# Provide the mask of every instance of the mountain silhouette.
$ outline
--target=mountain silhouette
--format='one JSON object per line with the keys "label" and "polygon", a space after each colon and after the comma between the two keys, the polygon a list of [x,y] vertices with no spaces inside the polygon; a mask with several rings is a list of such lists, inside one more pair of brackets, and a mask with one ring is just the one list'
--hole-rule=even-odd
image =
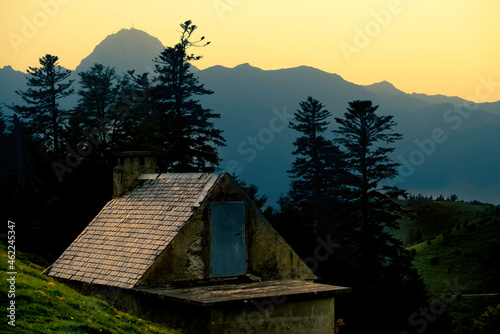
{"label": "mountain silhouette", "polygon": [[123,29],[116,33],[108,36],[100,43],[97,45],[90,55],[83,59],[74,72],[78,72],[87,70],[96,63],[100,63],[104,65],[108,65],[116,68],[117,73],[125,73],[129,70],[135,70],[138,75],[147,72],[152,73],[154,68],[153,59],[159,55],[165,48],[159,40],[143,31],[132,28],[130,29]]}
{"label": "mountain silhouette", "polygon": [[[500,203],[500,157],[498,145],[500,138],[500,102],[477,104],[474,110],[461,109],[464,99],[441,95],[407,94],[385,81],[369,85],[359,85],[347,81],[338,75],[307,66],[275,70],[263,70],[246,63],[230,68],[218,65],[202,70],[192,69],[207,89],[213,90],[215,94],[202,97],[202,105],[221,114],[221,118],[215,121],[216,127],[222,129],[228,146],[220,149],[220,154],[223,159],[222,168],[237,174],[244,180],[258,186],[263,194],[268,194],[271,204],[288,191],[290,180],[286,172],[291,167],[293,142],[297,134],[287,126],[300,102],[310,95],[322,102],[334,117],[341,117],[350,101],[367,99],[380,106],[378,112],[384,115],[392,115],[398,124],[396,130],[403,134],[403,140],[398,143],[392,159],[402,164],[400,176],[391,182],[413,193],[448,196],[454,193],[461,199]],[[153,75],[153,59],[160,54],[164,47],[159,40],[142,31],[135,29],[124,29],[107,37],[80,64],[73,75],[82,70],[86,70],[95,63],[113,66],[121,73],[134,69],[138,73],[149,72]],[[13,91],[26,88],[24,74],[6,66],[0,70],[0,102],[8,104],[22,102]],[[77,94],[66,102],[68,108],[76,104]],[[442,130],[440,142],[434,142],[433,135]],[[331,118],[330,130],[335,128],[335,121]],[[2,108],[8,115],[10,110]],[[333,137],[329,130],[327,136]]]}
{"label": "mountain silhouette", "polygon": [[[287,115],[289,121],[301,102],[311,95],[322,102],[334,117],[342,117],[350,100],[369,99],[379,106],[378,113],[393,116],[397,124],[396,130],[403,134],[403,140],[399,142],[392,158],[397,162],[410,164],[411,175],[397,179],[396,185],[411,192],[420,192],[428,195],[453,194],[468,200],[476,199],[487,202],[500,203],[500,157],[497,144],[500,140],[500,111],[500,103],[478,104],[476,109],[468,110],[459,106],[462,99],[451,97],[404,93],[387,82],[364,86],[356,85],[346,81],[339,76],[305,66],[287,69],[265,71],[247,64],[243,64],[232,68],[217,66],[200,71],[198,75],[207,88],[214,90],[215,94],[203,98],[203,104],[221,113],[221,119],[215,124],[223,130],[228,144],[221,152],[224,162],[222,167],[231,172],[237,172],[241,178],[257,185],[273,201],[288,189],[290,182],[286,170],[290,169],[293,158],[291,154],[296,133],[286,126],[281,129],[277,125],[287,125],[280,116]],[[442,129],[446,139],[438,143],[431,143],[435,129]],[[335,129],[335,121],[331,119],[330,129]],[[281,131],[269,132],[273,125]],[[432,105],[431,101],[448,101]],[[251,145],[252,139],[257,138],[257,144]],[[416,159],[423,155],[422,163]],[[461,114],[470,115],[465,119]]]}
{"label": "mountain silhouette", "polygon": [[[14,70],[11,66],[7,65],[0,69],[0,107],[4,102],[8,105],[14,104],[21,104],[23,101],[21,97],[15,93],[15,90],[21,89],[25,89],[26,85],[26,80],[23,72]],[[3,108],[3,111],[7,114],[9,114],[9,110],[7,108]]]}

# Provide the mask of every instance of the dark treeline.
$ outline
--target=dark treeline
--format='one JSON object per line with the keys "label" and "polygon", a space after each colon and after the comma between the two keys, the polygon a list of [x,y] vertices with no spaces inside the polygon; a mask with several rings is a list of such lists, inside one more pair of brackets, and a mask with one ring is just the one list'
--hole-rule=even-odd
{"label": "dark treeline", "polygon": [[[40,59],[40,67],[30,67],[27,72],[28,90],[17,92],[25,100],[23,105],[9,106],[16,112],[9,123],[1,113],[0,122],[0,144],[3,152],[0,167],[5,218],[16,222],[17,247],[33,252],[53,261],[95,216],[112,195],[113,153],[140,150],[154,151],[159,155],[161,172],[213,171],[220,162],[218,148],[226,145],[221,130],[215,129],[213,121],[221,115],[200,105],[197,97],[214,93],[203,86],[189,69],[190,63],[201,58],[189,52],[190,48],[207,45],[203,38],[192,41],[196,26],[187,21],[182,24],[180,41],[172,47],[168,47],[155,59],[156,67],[154,73],[137,74],[131,71],[123,75],[117,74],[114,68],[97,64],[79,74],[79,91],[73,91],[73,82],[68,79],[70,72],[58,66],[58,57],[48,54]],[[292,182],[287,195],[280,198],[278,209],[267,209],[264,213],[302,258],[315,259],[307,262],[322,282],[352,287],[352,295],[337,298],[336,318],[344,319],[343,333],[445,332],[449,326],[447,314],[442,314],[431,324],[422,312],[430,305],[426,287],[411,263],[412,257],[392,235],[389,230],[397,228],[399,219],[408,214],[401,205],[401,199],[406,197],[406,192],[395,187],[381,186],[383,180],[395,176],[397,165],[389,159],[394,143],[402,137],[393,131],[395,124],[392,116],[379,116],[370,101],[351,101],[343,115],[334,119],[338,126],[333,140],[325,139],[333,115],[320,102],[309,96],[300,106],[289,126],[300,134],[294,143],[295,160],[289,171]],[[239,181],[260,208],[264,207],[267,197],[259,195],[256,187]],[[62,110],[60,102],[71,94],[79,94],[78,104],[70,110]]]}
{"label": "dark treeline", "polygon": [[409,204],[413,204],[427,202],[439,201],[456,202],[458,201],[458,196],[454,194],[450,196],[445,198],[442,194],[438,196],[435,199],[431,194],[430,196],[426,196],[419,193],[418,195],[409,195],[407,201]]}
{"label": "dark treeline", "polygon": [[[464,202],[464,200],[459,200],[457,195],[455,194],[450,195],[452,196],[444,197],[441,193],[440,195],[435,197],[435,199],[431,194],[430,196],[426,196],[419,193],[419,194],[416,195],[412,194],[408,195],[407,202],[406,200],[407,204],[411,205],[419,203],[432,202],[436,201],[439,202]],[[472,200],[472,201],[467,202],[474,205],[493,206],[493,205],[494,204],[481,202],[476,200]]]}

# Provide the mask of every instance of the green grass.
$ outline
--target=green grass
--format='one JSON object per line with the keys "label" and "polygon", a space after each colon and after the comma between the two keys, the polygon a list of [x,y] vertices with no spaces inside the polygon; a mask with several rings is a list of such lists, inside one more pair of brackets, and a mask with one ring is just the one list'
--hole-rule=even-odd
{"label": "green grass", "polygon": [[[455,330],[455,333],[465,334],[472,333],[477,333],[477,329],[475,330],[474,320],[479,319],[481,315],[486,311],[488,307],[494,306],[500,304],[500,296],[479,296],[475,297],[463,297],[452,303],[447,310],[452,319]],[[494,333],[499,333],[495,331]]]}
{"label": "green grass", "polygon": [[[448,282],[462,287],[460,292],[465,295],[452,302],[447,309],[448,313],[451,317],[454,329],[449,332],[463,334],[478,333],[473,320],[478,319],[489,306],[497,306],[500,302],[500,295],[484,296],[479,294],[500,293],[500,284],[498,278],[500,270],[500,209],[490,206],[473,204],[461,202],[445,202],[436,201],[420,203],[406,209],[411,209],[415,218],[402,220],[400,227],[394,234],[415,256],[413,263],[427,286],[433,298],[439,297],[446,287]],[[424,241],[415,244],[419,236]]]}
{"label": "green grass", "polygon": [[403,242],[406,247],[414,243],[417,230],[420,230],[423,241],[446,232],[449,229],[453,229],[458,225],[477,218],[477,214],[482,212],[488,207],[480,205],[475,205],[463,202],[446,202],[434,201],[432,202],[420,203],[411,207],[412,213],[416,219],[411,219],[407,218],[402,220],[400,226],[399,230],[394,232],[394,236]]}
{"label": "green grass", "polygon": [[407,248],[416,250],[416,256],[413,263],[432,293],[443,288],[445,280],[451,281],[457,278],[460,284],[467,286],[466,293],[479,293],[500,292],[500,291],[490,291],[491,284],[495,279],[495,275],[498,270],[499,261],[494,253],[500,239],[500,224],[493,218],[487,219],[485,223],[479,225],[480,217],[469,222],[468,227],[473,225],[477,228],[473,231],[462,228],[458,231],[454,228],[452,237],[446,241],[442,233],[432,240],[430,246],[426,241]]}
{"label": "green grass", "polygon": [[17,273],[15,297],[16,313],[15,328],[7,324],[7,306],[11,299],[8,298],[7,269],[8,262],[6,244],[0,243],[0,250],[2,265],[2,270],[0,275],[1,285],[0,293],[1,297],[2,321],[0,332],[19,333],[149,333],[175,334],[179,332],[132,316],[117,310],[106,303],[94,297],[88,297],[81,294],[54,279],[41,274],[45,268],[30,261],[34,259],[36,262],[44,264],[44,260],[33,255],[16,252],[16,259],[15,264]]}
{"label": "green grass", "polygon": [[490,206],[476,205],[460,202],[440,202],[437,201],[417,204],[412,207],[416,220],[405,219],[401,223],[401,227],[395,234],[407,247],[415,238],[418,229],[424,241],[406,248],[416,254],[413,263],[419,272],[433,297],[439,297],[446,287],[448,282],[462,286],[460,292],[465,295],[452,302],[447,309],[452,320],[454,329],[452,332],[461,334],[478,333],[473,320],[478,319],[489,306],[497,306],[500,302],[500,295],[486,296],[480,294],[500,293],[500,283],[498,279],[500,268],[500,217],[498,208],[494,209]]}

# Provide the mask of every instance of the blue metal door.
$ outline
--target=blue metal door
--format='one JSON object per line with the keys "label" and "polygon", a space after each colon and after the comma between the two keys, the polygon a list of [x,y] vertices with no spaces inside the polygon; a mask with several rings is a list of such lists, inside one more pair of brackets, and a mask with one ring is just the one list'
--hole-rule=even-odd
{"label": "blue metal door", "polygon": [[224,277],[235,276],[246,273],[245,229],[245,206],[244,202],[218,202],[211,204],[211,239],[212,277]]}

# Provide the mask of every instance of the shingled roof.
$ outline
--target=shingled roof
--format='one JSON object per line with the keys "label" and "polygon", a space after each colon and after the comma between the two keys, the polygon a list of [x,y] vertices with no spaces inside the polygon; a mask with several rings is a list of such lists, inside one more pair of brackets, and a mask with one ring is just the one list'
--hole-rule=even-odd
{"label": "shingled roof", "polygon": [[103,285],[131,288],[136,284],[193,215],[194,210],[223,175],[216,173],[166,173],[164,174],[144,174],[139,178],[136,186],[121,197],[112,199],[45,273],[53,277]]}

